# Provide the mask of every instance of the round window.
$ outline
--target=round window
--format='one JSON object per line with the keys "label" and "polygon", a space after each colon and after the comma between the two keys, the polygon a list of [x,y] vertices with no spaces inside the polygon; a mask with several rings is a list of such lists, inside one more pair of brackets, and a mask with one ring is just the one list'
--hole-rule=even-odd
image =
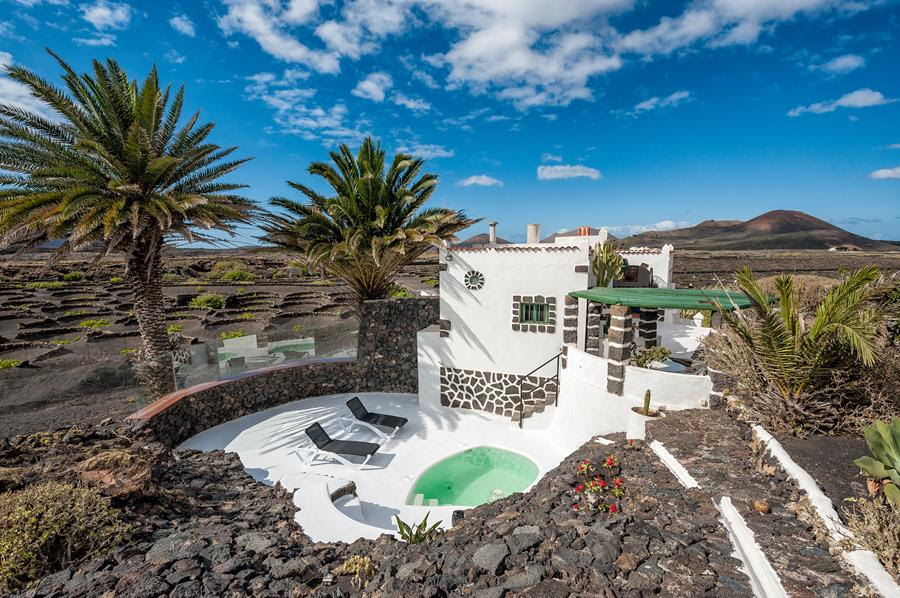
{"label": "round window", "polygon": [[482,288],[484,284],[484,278],[483,274],[477,271],[471,270],[465,274],[464,282],[467,288],[471,290],[478,290]]}

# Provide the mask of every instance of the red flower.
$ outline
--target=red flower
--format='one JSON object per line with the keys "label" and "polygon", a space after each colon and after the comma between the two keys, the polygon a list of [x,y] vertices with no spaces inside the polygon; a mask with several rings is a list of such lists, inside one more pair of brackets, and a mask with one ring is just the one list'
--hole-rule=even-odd
{"label": "red flower", "polygon": [[573,510],[577,511],[578,509],[579,511],[579,506],[577,503],[572,505]]}
{"label": "red flower", "polygon": [[623,482],[624,481],[620,478],[616,478],[612,481],[614,482],[614,487],[618,488],[622,486]]}
{"label": "red flower", "polygon": [[575,492],[578,493],[582,492],[584,488],[584,484],[580,484],[575,487]]}
{"label": "red flower", "polygon": [[609,512],[611,513],[615,513],[617,512],[617,508],[615,503],[613,503],[609,505]]}
{"label": "red flower", "polygon": [[607,484],[606,484],[605,480],[601,479],[598,482],[599,486],[602,488],[606,487]]}

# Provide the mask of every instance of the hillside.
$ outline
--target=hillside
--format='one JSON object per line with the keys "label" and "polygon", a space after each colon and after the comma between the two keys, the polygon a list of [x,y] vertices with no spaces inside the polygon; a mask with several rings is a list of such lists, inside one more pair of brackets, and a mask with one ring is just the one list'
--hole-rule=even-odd
{"label": "hillside", "polygon": [[828,249],[832,247],[840,247],[850,250],[897,250],[891,243],[871,239],[857,235],[803,212],[786,210],[774,210],[746,221],[725,220],[721,221],[709,220],[691,227],[669,231],[651,231],[621,239],[621,246],[657,246],[664,243],[671,243],[681,249],[732,250],[807,249]]}

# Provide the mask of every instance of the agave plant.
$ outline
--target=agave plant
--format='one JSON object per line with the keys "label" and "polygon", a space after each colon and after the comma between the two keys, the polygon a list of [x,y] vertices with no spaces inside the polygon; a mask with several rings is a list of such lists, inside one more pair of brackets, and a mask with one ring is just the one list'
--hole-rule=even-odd
{"label": "agave plant", "polygon": [[145,390],[155,397],[171,390],[175,384],[167,352],[172,348],[163,314],[161,253],[165,245],[175,238],[215,242],[215,238],[197,231],[213,229],[233,233],[235,224],[248,222],[256,213],[253,203],[233,192],[244,186],[219,180],[247,160],[226,160],[237,148],[222,148],[207,141],[214,124],[198,124],[199,112],[182,123],[183,85],[172,97],[169,86],[162,87],[154,65],[140,86],[113,60],[93,61],[93,73],[78,74],[64,61],[51,51],[63,71],[64,91],[19,65],[6,68],[6,75],[26,87],[56,115],[52,120],[14,105],[0,104],[0,247],[18,243],[21,250],[51,241],[60,241],[57,255],[85,248],[98,248],[98,259],[112,253],[123,253],[143,344],[138,367]]}
{"label": "agave plant", "polygon": [[596,280],[596,285],[600,287],[607,287],[622,276],[624,265],[624,260],[615,250],[612,243],[608,240],[601,244],[598,243],[593,253],[591,267]]}
{"label": "agave plant", "polygon": [[[880,291],[876,283],[879,277],[878,268],[871,266],[853,272],[829,290],[812,315],[804,313],[799,307],[792,276],[778,276],[775,281],[776,297],[767,296],[748,267],[736,274],[738,285],[752,301],[752,306],[745,310],[728,311],[723,305],[716,306],[726,326],[724,342],[733,344],[731,355],[725,356],[718,349],[710,351],[710,364],[720,370],[734,373],[733,379],[758,382],[747,391],[746,403],[757,417],[778,428],[798,434],[829,430],[839,420],[842,407],[833,396],[836,375],[874,364],[879,353],[879,336],[883,315],[872,301]],[[723,338],[715,338],[712,343],[723,342]]]}
{"label": "agave plant", "polygon": [[872,456],[865,456],[854,460],[854,464],[860,467],[876,486],[875,490],[881,490],[894,509],[900,511],[900,418],[893,418],[889,424],[877,419],[873,424],[864,428],[864,434],[867,444]]}
{"label": "agave plant", "polygon": [[440,521],[428,527],[428,518],[430,512],[425,515],[421,522],[411,526],[400,519],[399,516],[395,516],[399,534],[402,540],[410,544],[428,543],[438,537],[442,530],[438,528],[442,522]]}
{"label": "agave plant", "polygon": [[282,247],[302,252],[311,268],[323,266],[328,273],[348,283],[358,312],[365,300],[387,298],[391,292],[393,279],[402,267],[410,263],[431,247],[439,245],[476,221],[467,218],[464,212],[443,208],[422,208],[435,191],[438,180],[437,175],[421,172],[425,161],[399,152],[386,169],[385,151],[371,138],[365,138],[355,157],[347,145],[341,145],[338,151],[329,153],[333,163],[315,162],[308,167],[309,174],[321,177],[331,187],[333,194],[326,196],[301,183],[288,181],[289,185],[307,197],[308,204],[281,197],[272,198],[272,205],[285,211],[287,215],[275,215],[265,227],[265,240]]}

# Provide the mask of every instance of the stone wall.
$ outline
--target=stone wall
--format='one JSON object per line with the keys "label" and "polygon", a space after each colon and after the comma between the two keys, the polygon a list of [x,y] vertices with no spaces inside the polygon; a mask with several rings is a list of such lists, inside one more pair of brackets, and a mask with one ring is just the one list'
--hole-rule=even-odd
{"label": "stone wall", "polygon": [[437,323],[439,314],[438,298],[414,298],[366,302],[361,320],[357,358],[323,359],[294,365],[280,366],[244,373],[229,380],[202,384],[166,395],[128,418],[136,427],[147,428],[162,442],[169,446],[174,446],[204,430],[239,417],[298,399],[340,393],[376,391],[417,393],[417,331]]}
{"label": "stone wall", "polygon": [[557,387],[556,382],[545,377],[533,376],[523,376],[515,374],[441,367],[440,374],[440,399],[442,405],[448,407],[480,410],[510,418],[517,422],[522,416],[526,418],[535,412],[543,411],[545,405],[555,402]]}

